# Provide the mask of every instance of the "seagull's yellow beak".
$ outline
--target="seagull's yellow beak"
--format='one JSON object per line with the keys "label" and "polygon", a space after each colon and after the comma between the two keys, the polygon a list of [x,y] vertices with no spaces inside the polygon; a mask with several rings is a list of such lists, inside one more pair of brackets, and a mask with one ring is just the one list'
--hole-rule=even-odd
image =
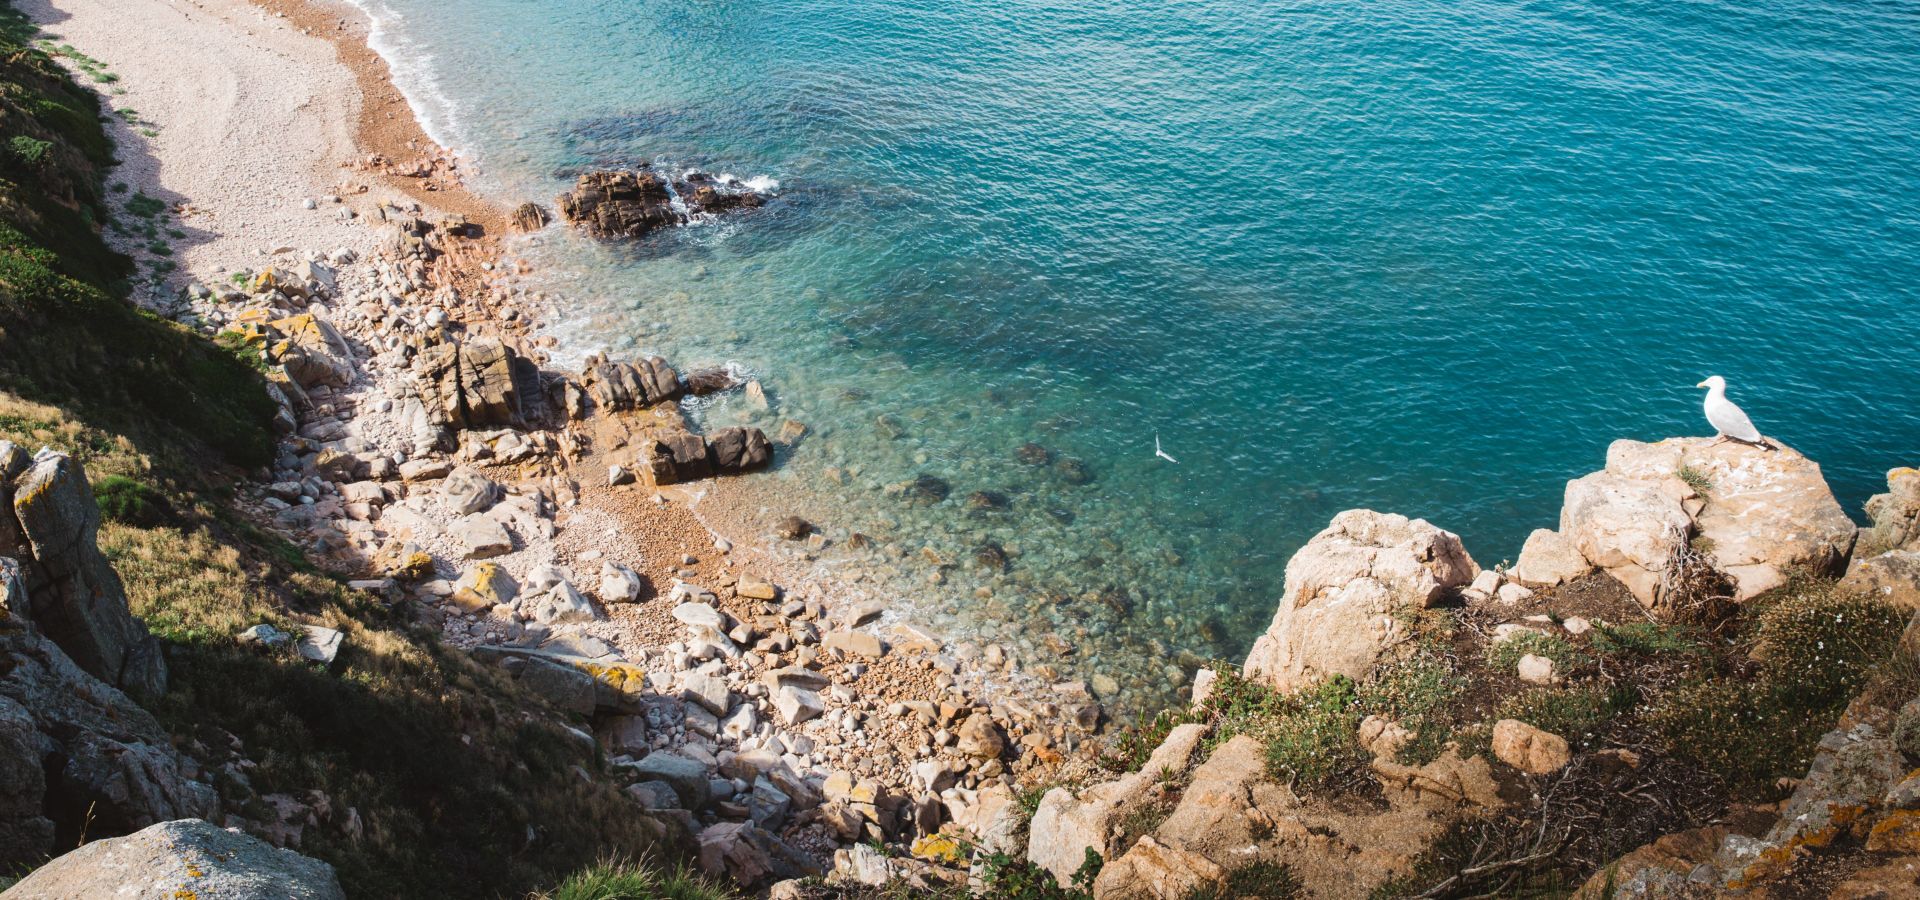
{"label": "seagull's yellow beak", "polygon": [[1696,388],[1704,388],[1708,387],[1708,382],[1702,381],[1696,385]]}

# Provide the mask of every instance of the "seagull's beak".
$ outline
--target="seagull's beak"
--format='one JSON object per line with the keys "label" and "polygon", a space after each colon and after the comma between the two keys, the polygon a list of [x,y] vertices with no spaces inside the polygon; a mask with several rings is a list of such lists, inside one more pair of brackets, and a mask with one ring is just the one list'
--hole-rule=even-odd
{"label": "seagull's beak", "polygon": [[1696,385],[1696,388],[1704,388],[1708,387],[1708,382],[1702,381]]}

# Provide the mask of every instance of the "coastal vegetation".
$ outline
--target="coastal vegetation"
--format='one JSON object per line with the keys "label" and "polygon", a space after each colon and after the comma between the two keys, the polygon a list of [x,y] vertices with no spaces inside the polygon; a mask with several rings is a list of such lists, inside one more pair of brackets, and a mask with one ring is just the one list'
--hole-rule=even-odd
{"label": "coastal vegetation", "polygon": [[[149,706],[176,740],[213,769],[223,806],[256,821],[272,821],[274,799],[294,795],[316,812],[299,840],[303,852],[331,863],[351,895],[427,897],[522,893],[554,883],[598,859],[670,851],[608,779],[582,780],[582,772],[605,773],[606,757],[567,722],[497,673],[443,647],[402,612],[308,564],[301,549],[249,522],[231,506],[242,471],[272,459],[274,410],[258,362],[126,302],[130,262],[104,245],[98,232],[111,214],[101,176],[115,163],[94,92],[74,84],[48,54],[59,53],[104,85],[112,73],[68,47],[47,47],[10,7],[0,14],[0,207],[0,441],[64,452],[85,466],[104,519],[99,544],[124,583],[131,607],[164,642],[172,689]],[[271,651],[236,639],[244,630],[264,624],[285,632],[320,624],[346,633],[347,645],[331,668],[316,667],[285,646]],[[721,896],[681,872],[628,866],[612,883],[662,885],[660,896]],[[160,202],[134,191],[118,229],[152,230],[165,213]]]}

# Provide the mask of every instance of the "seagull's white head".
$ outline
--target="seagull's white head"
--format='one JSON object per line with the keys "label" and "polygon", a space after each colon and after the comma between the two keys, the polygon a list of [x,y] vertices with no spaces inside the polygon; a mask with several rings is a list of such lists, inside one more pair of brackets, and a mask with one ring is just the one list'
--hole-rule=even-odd
{"label": "seagull's white head", "polygon": [[1695,386],[1701,388],[1724,390],[1726,385],[1725,378],[1714,374]]}

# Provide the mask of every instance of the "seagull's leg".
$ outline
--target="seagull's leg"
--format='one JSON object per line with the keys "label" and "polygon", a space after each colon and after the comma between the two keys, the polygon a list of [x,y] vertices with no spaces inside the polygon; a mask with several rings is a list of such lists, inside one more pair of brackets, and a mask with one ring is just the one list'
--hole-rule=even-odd
{"label": "seagull's leg", "polygon": [[1707,445],[1708,448],[1717,446],[1729,440],[1728,436],[1724,434],[1718,434],[1714,440]]}

